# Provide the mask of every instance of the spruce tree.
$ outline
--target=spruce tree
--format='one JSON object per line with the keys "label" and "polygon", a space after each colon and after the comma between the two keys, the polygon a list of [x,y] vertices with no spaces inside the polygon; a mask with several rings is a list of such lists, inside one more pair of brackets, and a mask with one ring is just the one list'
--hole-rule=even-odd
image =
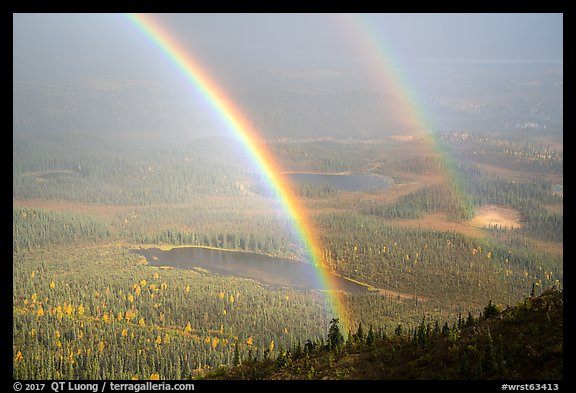
{"label": "spruce tree", "polygon": [[365,335],[363,329],[362,324],[360,321],[358,328],[356,335],[355,335],[357,343],[359,348],[363,348],[362,347],[365,341]]}
{"label": "spruce tree", "polygon": [[447,337],[449,336],[450,328],[447,322],[446,321],[442,328],[442,332],[441,330],[442,335]]}
{"label": "spruce tree", "polygon": [[425,346],[427,339],[426,334],[427,336],[427,333],[425,321],[425,317],[423,317],[421,323],[415,332],[415,337],[419,345],[424,346]]}
{"label": "spruce tree", "polygon": [[375,334],[372,325],[370,325],[369,328],[369,330],[366,337],[366,343],[369,348],[373,347],[375,340]]}
{"label": "spruce tree", "polygon": [[240,365],[240,356],[239,351],[238,344],[236,341],[234,349],[233,365],[236,366]]}
{"label": "spruce tree", "polygon": [[497,370],[496,358],[496,354],[492,337],[491,336],[490,329],[488,329],[486,333],[486,342],[483,355],[482,362],[482,370],[485,375],[489,376]]}
{"label": "spruce tree", "polygon": [[472,316],[471,312],[469,312],[468,317],[466,322],[466,326],[469,327],[473,325],[475,321],[473,316]]}
{"label": "spruce tree", "polygon": [[433,334],[435,337],[439,336],[441,332],[438,320],[435,320],[434,328],[433,333]]}
{"label": "spruce tree", "polygon": [[340,330],[339,325],[339,318],[333,318],[330,322],[330,326],[328,336],[328,340],[329,346],[331,350],[338,350],[344,342],[344,338]]}
{"label": "spruce tree", "polygon": [[345,346],[347,352],[350,353],[351,353],[354,345],[354,339],[350,329],[348,329],[348,333]]}
{"label": "spruce tree", "polygon": [[500,311],[500,310],[497,305],[492,304],[492,302],[490,299],[489,303],[484,309],[482,316],[485,319],[487,319],[498,314]]}

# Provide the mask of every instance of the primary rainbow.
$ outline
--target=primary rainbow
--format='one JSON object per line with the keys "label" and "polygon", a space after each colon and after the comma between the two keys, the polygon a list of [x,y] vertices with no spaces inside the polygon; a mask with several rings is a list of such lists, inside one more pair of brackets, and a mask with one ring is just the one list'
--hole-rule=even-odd
{"label": "primary rainbow", "polygon": [[292,223],[292,228],[295,233],[309,263],[316,267],[317,277],[322,287],[328,290],[327,294],[328,312],[330,317],[339,318],[345,333],[349,323],[348,313],[343,301],[343,293],[332,289],[336,288],[333,281],[335,277],[324,268],[323,252],[317,236],[314,232],[309,215],[305,207],[294,197],[287,179],[279,174],[283,172],[274,158],[266,148],[263,139],[255,128],[240,110],[236,104],[218,83],[211,77],[203,66],[192,54],[189,49],[184,47],[150,14],[128,14],[128,18],[160,49],[173,64],[177,66],[185,77],[201,94],[210,104],[223,122],[239,141],[255,166],[263,176]]}

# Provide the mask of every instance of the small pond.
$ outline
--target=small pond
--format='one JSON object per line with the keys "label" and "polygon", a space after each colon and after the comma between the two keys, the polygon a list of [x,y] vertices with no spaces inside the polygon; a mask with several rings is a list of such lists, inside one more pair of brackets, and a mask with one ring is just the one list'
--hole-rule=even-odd
{"label": "small pond", "polygon": [[385,189],[393,186],[394,181],[391,177],[373,174],[356,175],[350,174],[328,174],[316,173],[293,172],[283,174],[289,177],[293,182],[320,185],[327,185],[339,191],[355,192],[370,191],[380,189]]}
{"label": "small pond", "polygon": [[[254,253],[205,248],[201,247],[183,247],[164,250],[156,248],[132,250],[143,257],[153,266],[167,266],[184,269],[202,268],[216,274],[253,279],[273,287],[291,287],[304,290],[311,289],[325,289],[318,278],[320,269],[308,264],[284,258],[274,257]],[[322,275],[329,275],[333,288],[352,293],[367,293],[367,287],[322,269]]]}

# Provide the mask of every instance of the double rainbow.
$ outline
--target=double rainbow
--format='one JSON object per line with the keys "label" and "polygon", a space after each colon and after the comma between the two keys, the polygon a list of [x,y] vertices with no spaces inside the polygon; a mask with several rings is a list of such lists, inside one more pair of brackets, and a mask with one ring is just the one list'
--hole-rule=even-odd
{"label": "double rainbow", "polygon": [[[327,289],[328,315],[340,319],[345,333],[352,324],[344,300],[344,294],[340,291],[334,290],[338,286],[332,281],[336,278],[324,268],[323,249],[311,223],[311,217],[305,206],[294,197],[286,177],[278,175],[283,171],[273,156],[267,149],[263,139],[257,130],[222,87],[210,75],[189,49],[184,47],[151,14],[131,14],[127,17],[147,36],[182,73],[187,80],[194,86],[212,107],[221,120],[240,143],[255,167],[264,178],[282,208],[290,219],[292,229],[303,251],[308,263],[316,267],[317,278],[323,288]],[[385,36],[371,15],[353,14],[333,14],[337,19],[337,24],[344,34],[343,40],[350,40],[351,48],[359,52],[371,67],[371,74],[379,89],[388,94],[395,106],[395,116],[397,121],[408,134],[423,139],[425,145],[429,147],[430,154],[439,160],[444,171],[443,179],[459,193],[456,197],[460,203],[465,203],[466,199],[453,163],[442,147],[438,137],[415,91],[402,71],[402,67],[395,62],[391,49],[386,43]]]}
{"label": "double rainbow", "polygon": [[212,107],[219,117],[238,140],[275,195],[282,208],[290,219],[292,228],[303,250],[308,263],[316,267],[317,278],[323,288],[327,289],[328,316],[340,319],[345,331],[349,325],[349,320],[347,311],[343,301],[343,293],[333,290],[336,286],[333,281],[335,277],[324,268],[323,251],[317,235],[312,228],[310,215],[306,208],[294,197],[286,177],[278,175],[283,172],[273,156],[266,148],[262,138],[257,130],[221,86],[213,79],[202,65],[191,53],[189,49],[183,47],[151,14],[129,14],[128,17],[164,54],[181,72],[184,76],[200,93]]}

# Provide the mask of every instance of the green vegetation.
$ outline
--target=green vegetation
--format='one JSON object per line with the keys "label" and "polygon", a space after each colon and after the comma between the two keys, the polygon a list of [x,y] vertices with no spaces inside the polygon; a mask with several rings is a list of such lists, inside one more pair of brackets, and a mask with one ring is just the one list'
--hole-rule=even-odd
{"label": "green vegetation", "polygon": [[259,361],[247,360],[225,372],[207,374],[204,378],[227,379],[314,379],[443,380],[494,379],[505,380],[563,380],[563,293],[552,288],[537,297],[527,298],[515,306],[500,311],[491,303],[484,312],[475,319],[470,315],[466,322],[462,317],[449,328],[446,322],[441,330],[439,320],[429,321],[425,318],[408,332],[389,336],[371,327],[366,335],[360,326],[355,334],[349,334],[346,343],[333,341],[339,336],[337,320],[333,320],[326,340],[308,340],[302,352],[300,343],[282,353],[282,361],[264,360]]}
{"label": "green vegetation", "polygon": [[[457,158],[496,166],[507,169],[528,173],[549,173],[563,174],[563,152],[554,149],[549,145],[542,143],[540,139],[542,134],[546,137],[545,133],[534,131],[524,131],[523,133],[506,135],[491,135],[460,133],[446,134],[442,136],[443,142],[450,146],[450,150]],[[549,136],[554,138],[553,133]]]}
{"label": "green vegetation", "polygon": [[[392,369],[384,378],[491,378],[501,375],[512,378],[511,367],[498,375],[503,358],[510,366],[519,350],[508,338],[517,326],[539,332],[549,328],[537,317],[525,326],[509,319],[528,317],[539,300],[500,315],[492,306],[515,304],[531,291],[563,286],[563,255],[548,251],[563,243],[562,196],[552,193],[552,184],[562,183],[562,153],[549,154],[545,144],[523,143],[521,136],[502,138],[511,153],[502,154],[502,145],[489,138],[448,136],[441,140],[457,160],[449,165],[415,142],[273,142],[272,148],[287,171],[342,171],[382,173],[395,179],[396,186],[378,193],[347,193],[316,185],[296,185],[292,193],[310,208],[312,221],[328,264],[338,273],[382,291],[363,294],[343,294],[343,302],[351,317],[351,332],[338,331],[337,316],[327,315],[326,292],[266,288],[252,280],[149,266],[129,249],[143,246],[192,245],[250,251],[300,260],[302,247],[293,237],[290,221],[259,176],[233,144],[216,140],[199,141],[186,146],[133,147],[72,135],[64,137],[53,135],[16,135],[14,141],[13,190],[13,376],[20,379],[124,379],[137,378],[188,379],[216,370],[230,378],[264,378],[289,371],[302,378],[381,378],[359,373],[369,363],[376,371],[396,360],[406,360],[410,367]],[[506,205],[521,212],[523,227],[478,229],[475,235],[455,230],[398,226],[396,219],[421,219],[434,212],[445,212],[450,222],[462,225],[484,204]],[[469,315],[467,326],[500,318],[497,326],[473,331],[470,326],[463,327],[463,315]],[[547,320],[558,323],[558,301],[547,300]],[[561,340],[550,337],[550,360],[562,355]],[[555,378],[554,367],[545,376],[526,366],[523,376]],[[483,165],[488,162],[519,173],[499,172]],[[446,365],[437,375],[425,369],[434,364]],[[241,374],[226,374],[227,367],[239,364]],[[367,363],[345,370],[353,359]],[[451,181],[441,178],[448,170],[455,176]],[[455,361],[466,366],[455,371]]]}
{"label": "green vegetation", "polygon": [[397,203],[375,206],[371,206],[364,211],[368,214],[373,215],[387,219],[399,219],[397,218],[411,219],[422,218],[424,214],[437,211],[444,211],[449,212],[451,218],[458,220],[466,220],[472,217],[474,210],[474,206],[471,202],[468,197],[464,197],[463,191],[459,190],[453,185],[443,185],[439,186],[435,186],[402,196]]}
{"label": "green vegetation", "polygon": [[320,226],[328,230],[324,243],[330,246],[328,253],[333,267],[347,276],[374,286],[393,289],[402,292],[408,292],[421,297],[430,297],[445,307],[470,306],[479,307],[488,300],[488,296],[495,296],[510,304],[521,294],[529,293],[531,284],[537,282],[545,287],[552,285],[563,276],[562,257],[536,251],[530,246],[508,244],[488,239],[474,239],[455,232],[443,232],[424,229],[408,229],[391,225],[371,216],[356,215],[349,213],[331,213],[320,216]]}
{"label": "green vegetation", "polygon": [[17,253],[21,249],[27,249],[36,248],[47,245],[71,243],[77,241],[90,239],[95,241],[107,238],[110,233],[105,221],[97,217],[89,216],[84,214],[64,212],[64,213],[41,209],[13,208],[13,251]]}
{"label": "green vegetation", "polygon": [[142,260],[122,245],[100,243],[81,247],[51,247],[14,255],[14,377],[52,379],[80,378],[85,379],[148,379],[153,373],[169,379],[190,378],[208,368],[230,363],[233,359],[235,345],[241,342],[244,351],[249,342],[255,354],[260,354],[274,342],[280,345],[300,336],[319,333],[326,324],[323,314],[324,300],[320,294],[299,292],[291,290],[270,291],[250,280],[232,279],[191,271],[155,268],[142,264]]}
{"label": "green vegetation", "polygon": [[95,142],[93,147],[68,136],[25,135],[14,137],[13,194],[15,198],[32,198],[64,200],[119,205],[175,204],[193,201],[199,195],[243,195],[245,188],[242,179],[250,175],[240,163],[239,152],[230,144],[209,141],[199,142],[183,149],[150,147],[146,149],[135,147],[129,150],[124,146],[109,145]]}

